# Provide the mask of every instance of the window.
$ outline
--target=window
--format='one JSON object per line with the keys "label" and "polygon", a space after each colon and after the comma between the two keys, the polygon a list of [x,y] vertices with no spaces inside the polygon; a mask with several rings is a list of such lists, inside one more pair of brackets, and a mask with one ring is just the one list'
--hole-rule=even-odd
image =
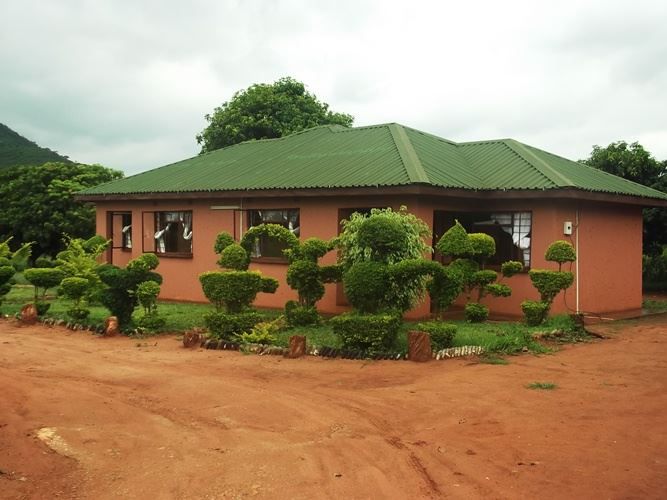
{"label": "window", "polygon": [[109,214],[110,222],[110,230],[109,237],[112,241],[112,249],[132,250],[132,214],[129,212],[112,212]]}
{"label": "window", "polygon": [[155,241],[154,247],[156,254],[192,254],[192,240],[193,234],[192,211],[154,212],[154,225],[155,231],[153,237]]}
{"label": "window", "polygon": [[[298,237],[300,233],[299,209],[276,209],[266,210],[248,210],[248,222],[249,228],[263,224],[275,224],[280,225],[288,229]],[[272,258],[285,259],[283,252],[286,248],[285,244],[267,236],[260,236],[255,243],[252,253],[252,258]]]}
{"label": "window", "polygon": [[[469,233],[485,233],[493,237],[496,243],[496,254],[486,262],[491,267],[500,266],[501,263],[511,260],[522,262],[526,268],[530,268],[531,262],[531,234],[532,212],[487,212],[457,213],[437,211],[434,214],[434,246],[443,234],[458,220]],[[435,258],[445,262],[446,258],[436,253]]]}

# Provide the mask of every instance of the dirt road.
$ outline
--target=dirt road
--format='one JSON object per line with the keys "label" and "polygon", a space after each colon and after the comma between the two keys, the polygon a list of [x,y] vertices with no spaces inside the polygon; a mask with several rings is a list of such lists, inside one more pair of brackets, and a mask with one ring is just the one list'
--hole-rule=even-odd
{"label": "dirt road", "polygon": [[[667,487],[667,320],[663,317],[612,330],[613,339],[569,346],[554,355],[513,357],[507,366],[479,364],[472,360],[453,360],[423,364],[312,359],[290,360],[219,351],[184,350],[174,336],[141,341],[124,338],[105,339],[60,328],[20,327],[9,321],[0,321],[0,498],[182,499],[219,498],[664,498]],[[528,390],[525,385],[535,381],[555,382],[559,387],[550,391]]]}

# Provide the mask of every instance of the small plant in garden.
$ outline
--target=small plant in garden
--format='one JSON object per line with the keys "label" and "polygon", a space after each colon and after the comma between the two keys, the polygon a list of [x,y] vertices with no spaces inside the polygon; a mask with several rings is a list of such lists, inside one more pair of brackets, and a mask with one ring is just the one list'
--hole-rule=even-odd
{"label": "small plant in garden", "polygon": [[31,268],[24,271],[24,276],[26,280],[34,286],[34,302],[38,315],[45,315],[51,305],[46,299],[46,294],[48,289],[58,287],[65,276],[63,272],[57,268]]}
{"label": "small plant in garden", "polygon": [[89,316],[90,311],[86,306],[86,296],[89,290],[89,283],[87,279],[79,277],[69,277],[63,279],[60,284],[60,294],[74,302],[66,312],[67,316],[74,321],[83,321]]}
{"label": "small plant in garden", "polygon": [[535,390],[552,390],[557,388],[557,384],[550,382],[532,382],[526,386],[527,388]]}
{"label": "small plant in garden", "polygon": [[155,254],[147,253],[130,261],[124,269],[110,264],[105,264],[98,267],[97,273],[102,283],[102,287],[97,295],[100,301],[113,315],[117,317],[121,328],[127,328],[132,320],[132,315],[138,304],[137,290],[141,283],[152,281],[158,284],[162,284],[162,276],[154,271],[159,265],[159,259]]}
{"label": "small plant in garden", "polygon": [[157,299],[160,292],[160,285],[154,281],[144,281],[137,286],[136,292],[137,300],[142,307],[144,312],[143,316],[139,320],[138,325],[146,330],[150,332],[157,332],[164,328],[166,320],[158,315],[158,303]]}
{"label": "small plant in garden", "polygon": [[316,238],[308,238],[303,242],[294,244],[284,252],[290,264],[287,270],[287,284],[298,293],[298,301],[287,301],[285,308],[287,321],[290,326],[303,326],[317,324],[320,319],[316,306],[317,302],[324,296],[325,290],[324,284],[338,282],[341,276],[341,269],[338,265],[320,266],[317,261],[333,249],[333,242],[326,241]]}
{"label": "small plant in garden", "polygon": [[277,334],[287,326],[285,316],[281,316],[272,321],[266,321],[258,323],[248,332],[241,333],[234,336],[235,339],[242,343],[267,344],[265,345],[275,344],[277,339]]}
{"label": "small plant in garden", "polygon": [[416,329],[427,333],[430,335],[431,343],[433,350],[440,350],[454,346],[452,345],[457,331],[457,325],[445,323],[438,321],[430,321],[416,324]]}
{"label": "small plant in garden", "polygon": [[540,301],[524,301],[521,305],[527,324],[534,326],[538,325],[545,321],[555,298],[558,294],[571,286],[574,281],[574,273],[567,271],[561,271],[562,263],[576,261],[576,252],[570,243],[561,240],[553,243],[547,248],[545,255],[546,260],[558,263],[559,271],[539,269],[529,270],[529,276],[533,285],[540,294]]}
{"label": "small plant in garden", "polygon": [[204,315],[204,321],[209,331],[220,338],[230,339],[233,335],[250,331],[254,325],[262,321],[262,316],[250,307],[259,292],[274,293],[279,285],[276,279],[261,276],[260,272],[249,271],[250,253],[254,240],[261,235],[269,232],[282,234],[283,238],[290,239],[276,228],[284,230],[297,241],[296,237],[283,227],[276,225],[265,225],[276,227],[267,229],[259,226],[250,229],[240,244],[235,243],[230,234],[224,232],[217,236],[214,248],[220,255],[218,263],[224,270],[220,271],[211,271],[200,274],[199,278],[204,294],[215,307],[215,311]]}
{"label": "small plant in garden", "polygon": [[10,292],[13,282],[13,278],[17,270],[21,268],[30,256],[31,244],[25,244],[15,252],[11,251],[9,244],[12,238],[10,238],[0,244],[0,304],[1,306],[5,296]]}
{"label": "small plant in garden", "polygon": [[[462,283],[462,287],[467,296],[468,301],[465,307],[465,318],[471,322],[483,322],[488,318],[489,310],[486,305],[481,304],[482,299],[488,294],[498,297],[507,297],[511,295],[511,288],[506,284],[499,281],[499,276],[496,271],[484,269],[486,261],[496,253],[495,239],[484,233],[468,233],[457,220],[454,225],[441,238],[436,245],[436,249],[441,253],[454,259],[447,269],[450,275],[458,275]],[[448,306],[453,302],[458,294],[453,286],[443,292],[442,298],[437,296],[439,288],[435,278],[432,287],[432,299],[435,291],[435,302],[441,306]],[[523,265],[516,261],[507,261],[501,265],[501,278],[509,278],[523,270]]]}

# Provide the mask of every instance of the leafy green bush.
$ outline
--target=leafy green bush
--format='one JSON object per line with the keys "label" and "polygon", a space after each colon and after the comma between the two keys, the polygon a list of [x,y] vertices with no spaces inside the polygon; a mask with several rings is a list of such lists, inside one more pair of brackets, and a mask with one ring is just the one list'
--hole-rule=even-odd
{"label": "leafy green bush", "polygon": [[530,326],[536,326],[541,324],[547,317],[549,309],[549,304],[541,301],[536,301],[526,300],[521,303],[521,307],[527,324]]}
{"label": "leafy green bush", "polygon": [[220,257],[217,263],[220,267],[240,271],[244,271],[248,269],[250,263],[250,259],[248,254],[240,244],[232,243],[225,247],[220,254]]}
{"label": "leafy green bush", "polygon": [[138,304],[137,290],[140,284],[147,281],[152,281],[158,284],[162,283],[162,276],[152,271],[159,265],[159,259],[153,254],[144,254],[139,257],[130,261],[124,269],[108,264],[101,265],[97,269],[97,273],[103,285],[97,295],[101,303],[109,310],[111,314],[117,317],[121,328],[125,328],[131,323],[134,310]]}
{"label": "leafy green bush", "polygon": [[433,274],[432,278],[429,282],[427,288],[432,302],[440,315],[453,303],[463,290],[463,279],[462,275],[450,266],[440,266],[440,270]]}
{"label": "leafy green bush", "polygon": [[407,246],[409,237],[403,225],[399,219],[390,217],[367,217],[360,225],[358,230],[357,241],[360,246],[368,251],[369,256],[371,260],[382,262],[386,262],[386,256],[399,253]]}
{"label": "leafy green bush", "polygon": [[649,291],[667,291],[667,247],[666,247],[661,254],[649,256],[650,255],[643,255],[642,262],[642,277],[644,290]]}
{"label": "leafy green bush", "polygon": [[5,265],[10,261],[7,259],[3,259],[0,263],[0,305],[1,305],[6,294],[10,292],[12,284],[12,280],[15,273],[15,269],[10,265]]}
{"label": "leafy green bush", "polygon": [[536,269],[529,271],[529,276],[534,287],[538,290],[542,301],[551,304],[558,293],[568,288],[573,284],[574,275],[569,272],[546,270]]}
{"label": "leafy green bush", "polygon": [[255,299],[262,287],[262,277],[259,272],[239,271],[211,271],[200,274],[199,278],[204,294],[216,307],[218,311],[224,309],[228,312],[233,313],[240,312],[249,307]]}
{"label": "leafy green bush", "polygon": [[260,237],[264,236],[278,241],[284,244],[288,250],[298,245],[299,243],[298,237],[293,234],[289,229],[277,224],[263,224],[249,228],[241,239],[240,244],[249,256],[252,254],[252,250],[255,243]]}
{"label": "leafy green bush", "polygon": [[320,323],[320,317],[316,307],[314,306],[304,306],[295,301],[288,301],[285,306],[285,314],[288,325],[292,327],[299,326],[314,325]]}
{"label": "leafy green bush", "polygon": [[488,319],[489,311],[488,307],[482,304],[474,302],[468,302],[465,306],[464,312],[466,320],[471,323],[485,322]]}
{"label": "leafy green bush", "polygon": [[330,319],[334,333],[340,338],[343,349],[350,349],[357,350],[371,354],[390,350],[394,343],[401,325],[401,317],[395,314],[368,314],[346,313]]}
{"label": "leafy green bush", "polygon": [[429,334],[431,339],[432,349],[437,351],[454,346],[453,345],[453,341],[457,331],[457,325],[445,323],[438,321],[430,321],[428,322],[421,322],[416,325],[417,330],[425,332]]}
{"label": "leafy green bush", "polygon": [[24,271],[24,278],[34,286],[34,301],[39,315],[44,315],[50,306],[46,299],[47,290],[58,286],[66,275],[59,268],[31,268]]}
{"label": "leafy green bush", "polygon": [[478,287],[482,288],[486,287],[497,280],[498,275],[495,271],[491,270],[481,270],[475,272],[471,277],[471,282],[474,287]]}
{"label": "leafy green bush", "polygon": [[576,253],[574,247],[569,242],[562,240],[557,240],[549,245],[545,253],[546,260],[558,263],[560,272],[563,263],[568,262],[574,262],[576,259]]}
{"label": "leafy green bush", "polygon": [[63,279],[60,285],[60,293],[65,297],[73,301],[74,302],[71,308],[66,311],[67,316],[76,321],[83,321],[91,313],[85,306],[85,298],[89,290],[89,283],[87,279],[78,277],[69,277]]}
{"label": "leafy green bush", "polygon": [[277,334],[286,326],[284,317],[281,316],[272,321],[265,321],[255,324],[252,329],[248,332],[233,335],[235,339],[242,343],[249,343],[269,345],[277,343]]}
{"label": "leafy green bush", "polygon": [[230,245],[235,244],[234,237],[230,234],[226,232],[222,232],[217,235],[216,240],[214,244],[214,252],[219,255],[226,248]]}
{"label": "leafy green bush", "polygon": [[317,263],[306,259],[293,261],[288,268],[286,277],[288,285],[293,289],[298,291],[300,304],[312,306],[324,296],[325,291],[324,282],[321,276],[320,269]]}
{"label": "leafy green bush", "polygon": [[375,313],[383,309],[387,306],[386,295],[389,277],[388,266],[383,263],[375,261],[369,261],[355,263],[343,276],[344,290],[349,301],[356,310],[365,313]]}
{"label": "leafy green bush", "polygon": [[511,296],[512,291],[510,287],[503,283],[493,283],[486,286],[486,292],[496,297],[507,297]]}
{"label": "leafy green bush", "polygon": [[212,335],[220,339],[229,340],[233,340],[235,335],[251,331],[255,325],[263,321],[264,317],[256,311],[247,311],[240,313],[216,312],[206,313],[203,318],[205,326]]}
{"label": "leafy green bush", "polygon": [[521,262],[515,261],[508,261],[501,264],[501,273],[504,277],[509,278],[523,271],[524,266]]}
{"label": "leafy green bush", "polygon": [[160,291],[160,285],[153,281],[146,281],[137,285],[136,294],[139,304],[143,307],[145,315],[155,314],[157,310],[157,301]]}
{"label": "leafy green bush", "polygon": [[57,262],[52,259],[51,257],[47,256],[41,256],[36,259],[35,258],[34,267],[37,268],[51,268],[56,267],[57,263]]}
{"label": "leafy green bush", "polygon": [[496,244],[494,239],[490,235],[483,233],[469,233],[468,236],[471,248],[471,256],[479,259],[482,261],[496,254]]}
{"label": "leafy green bush", "polygon": [[66,277],[73,277],[82,278],[87,281],[87,289],[85,295],[86,300],[90,301],[102,288],[102,283],[97,272],[100,265],[99,261],[101,256],[111,243],[111,240],[106,240],[100,236],[95,236],[87,240],[76,238],[65,237],[64,242],[66,246],[65,250],[58,253],[55,261],[58,269],[62,271]]}
{"label": "leafy green bush", "polygon": [[473,248],[467,233],[465,229],[457,220],[453,226],[445,232],[436,245],[437,250],[444,255],[450,256],[454,258],[459,258],[469,256],[473,254]]}

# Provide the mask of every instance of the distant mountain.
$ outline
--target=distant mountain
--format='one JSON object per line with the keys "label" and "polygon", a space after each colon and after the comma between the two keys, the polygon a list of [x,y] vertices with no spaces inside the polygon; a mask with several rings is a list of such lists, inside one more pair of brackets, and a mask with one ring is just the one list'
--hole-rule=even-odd
{"label": "distant mountain", "polygon": [[72,163],[66,156],[60,155],[56,152],[49,149],[41,147],[17,133],[5,125],[0,122],[0,168],[18,165],[40,165],[47,162],[59,162]]}

